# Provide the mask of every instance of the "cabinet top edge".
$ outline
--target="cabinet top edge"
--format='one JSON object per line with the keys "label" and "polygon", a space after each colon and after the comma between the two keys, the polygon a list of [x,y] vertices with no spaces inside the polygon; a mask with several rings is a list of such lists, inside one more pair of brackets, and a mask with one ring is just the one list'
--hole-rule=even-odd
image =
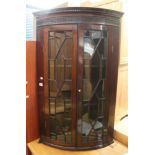
{"label": "cabinet top edge", "polygon": [[58,15],[63,13],[66,14],[72,14],[72,13],[76,14],[80,13],[87,14],[91,13],[89,14],[95,14],[93,15],[97,14],[103,16],[101,15],[105,15],[109,16],[108,15],[119,18],[123,15],[123,12],[115,11],[116,10],[104,9],[100,8],[86,7],[65,7],[63,8],[58,8],[47,10],[40,11],[36,12],[33,13],[35,17],[47,16],[50,15],[54,14],[58,14]]}

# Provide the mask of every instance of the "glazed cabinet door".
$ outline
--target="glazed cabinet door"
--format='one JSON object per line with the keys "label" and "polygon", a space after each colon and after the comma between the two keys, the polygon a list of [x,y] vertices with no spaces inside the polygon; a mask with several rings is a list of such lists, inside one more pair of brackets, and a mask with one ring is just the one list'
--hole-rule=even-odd
{"label": "glazed cabinet door", "polygon": [[77,144],[80,148],[80,146],[95,146],[104,144],[107,140],[108,130],[107,131],[108,121],[108,115],[107,110],[108,112],[109,96],[109,82],[110,76],[109,53],[111,44],[111,40],[108,27],[104,27],[103,25],[84,25],[80,24],[78,28],[79,36],[78,66],[78,70],[77,97],[77,136]]}
{"label": "glazed cabinet door", "polygon": [[43,121],[42,130],[42,139],[45,139],[46,143],[54,145],[67,146],[75,146],[75,116],[75,108],[76,98],[73,96],[76,96],[76,77],[75,73],[76,69],[76,62],[75,60],[77,52],[76,53],[77,47],[77,25],[55,25],[53,26],[43,28],[43,45],[44,43],[43,52],[43,77],[40,77],[43,79],[43,83],[39,83],[40,87],[43,87],[43,99],[42,114],[41,118],[43,118],[42,123]]}

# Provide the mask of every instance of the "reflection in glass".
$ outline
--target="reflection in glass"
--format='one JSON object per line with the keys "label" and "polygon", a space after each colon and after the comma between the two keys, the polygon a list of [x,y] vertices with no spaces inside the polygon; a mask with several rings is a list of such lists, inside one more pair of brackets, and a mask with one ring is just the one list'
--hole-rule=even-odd
{"label": "reflection in glass", "polygon": [[87,58],[87,59],[91,57],[94,52],[94,48],[95,48],[94,44],[92,40],[88,38],[84,38],[84,48],[85,54],[85,58]]}
{"label": "reflection in glass", "polygon": [[82,96],[83,94],[81,119],[78,120],[78,132],[81,133],[82,143],[89,143],[97,141],[102,140],[104,135],[104,131],[103,131],[105,127],[104,120],[104,109],[105,105],[104,86],[104,80],[106,76],[106,72],[107,40],[107,33],[105,30],[101,31],[97,30],[86,30],[84,34],[84,44],[83,73],[83,91]]}
{"label": "reflection in glass", "polygon": [[65,75],[65,80],[71,80],[72,79],[71,75],[72,76],[71,72],[72,74],[72,60],[70,59],[65,59],[64,62],[65,60],[64,64],[65,62],[65,73],[64,71]]}
{"label": "reflection in glass", "polygon": [[50,60],[49,61],[49,71],[50,69],[49,79],[55,80],[53,79],[55,79],[54,76],[55,76],[54,69],[54,61]]}
{"label": "reflection in glass", "polygon": [[54,80],[49,80],[49,97],[52,98],[57,96],[57,82]]}
{"label": "reflection in glass", "polygon": [[50,109],[50,113],[51,115],[55,115],[56,113],[56,107],[55,102],[56,104],[54,97],[53,99],[49,99]]}

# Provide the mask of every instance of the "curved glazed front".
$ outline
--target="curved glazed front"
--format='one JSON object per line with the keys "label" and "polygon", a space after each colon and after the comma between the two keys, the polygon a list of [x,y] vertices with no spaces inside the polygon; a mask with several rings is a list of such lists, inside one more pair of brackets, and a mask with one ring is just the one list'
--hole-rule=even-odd
{"label": "curved glazed front", "polygon": [[69,146],[59,145],[51,143],[48,138],[46,139],[45,137],[41,137],[39,141],[39,143],[42,143],[47,145],[50,146],[64,150],[92,150],[102,148],[107,146],[113,143],[114,142],[112,138],[110,136],[109,139],[107,137],[107,141],[104,142],[99,144],[92,144],[92,146]]}
{"label": "curved glazed front", "polygon": [[40,142],[55,147],[62,149],[77,150],[81,150],[94,149],[106,146],[113,142],[113,136],[114,114],[116,98],[117,74],[119,50],[119,34],[120,18],[122,13],[115,11],[105,9],[72,7],[70,8],[62,8],[34,13],[37,23],[37,62],[38,84],[40,81],[40,77],[43,77],[43,85],[38,87],[38,98],[40,122]]}

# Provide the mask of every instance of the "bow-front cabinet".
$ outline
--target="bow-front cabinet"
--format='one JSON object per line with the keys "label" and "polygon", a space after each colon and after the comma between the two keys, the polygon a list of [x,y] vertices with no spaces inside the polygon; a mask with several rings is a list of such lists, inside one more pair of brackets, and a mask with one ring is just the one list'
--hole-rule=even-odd
{"label": "bow-front cabinet", "polygon": [[89,149],[93,149],[106,146],[113,142],[113,133],[115,109],[116,97],[117,80],[119,57],[119,45],[120,19],[122,13],[115,11],[104,9],[95,8],[69,7],[67,8],[60,8],[44,11],[34,13],[36,18],[37,34],[37,75],[38,97],[39,111],[40,133],[40,142],[55,147],[63,149],[80,150]]}

